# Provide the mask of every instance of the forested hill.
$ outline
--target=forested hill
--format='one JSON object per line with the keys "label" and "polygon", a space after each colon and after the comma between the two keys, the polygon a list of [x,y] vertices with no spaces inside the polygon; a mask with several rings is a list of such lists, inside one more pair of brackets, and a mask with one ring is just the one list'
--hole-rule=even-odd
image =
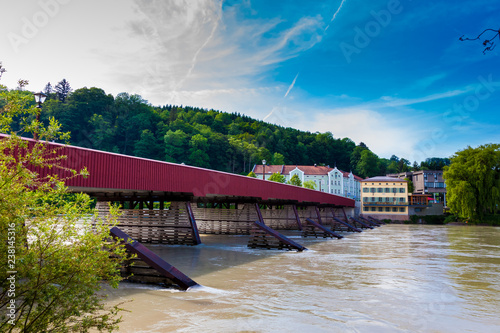
{"label": "forested hill", "polygon": [[[363,143],[356,145],[350,138],[336,138],[330,133],[311,133],[283,127],[256,120],[238,113],[229,113],[192,107],[168,105],[157,107],[152,106],[139,96],[122,93],[114,97],[97,88],[81,88],[65,95],[48,91],[49,95],[42,107],[41,120],[47,123],[50,116],[55,118],[63,125],[63,130],[71,132],[71,144],[86,147],[130,155],[197,166],[236,173],[247,174],[256,163],[260,163],[264,159],[270,164],[331,165],[347,171],[351,170],[362,177],[409,170],[411,162],[394,156],[390,159],[379,158]],[[415,168],[421,166],[415,162]]]}

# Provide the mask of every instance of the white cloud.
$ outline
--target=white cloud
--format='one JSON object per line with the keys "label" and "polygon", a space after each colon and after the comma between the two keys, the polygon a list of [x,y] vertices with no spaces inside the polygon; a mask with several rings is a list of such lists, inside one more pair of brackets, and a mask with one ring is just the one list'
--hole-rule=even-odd
{"label": "white cloud", "polygon": [[242,19],[238,14],[238,7],[221,8],[221,2],[208,0],[188,1],[175,0],[163,1],[136,1],[137,19],[130,22],[130,32],[144,46],[141,50],[123,55],[120,62],[113,65],[110,70],[114,75],[113,80],[121,82],[124,89],[131,92],[140,92],[154,104],[173,103],[167,98],[172,95],[185,98],[181,103],[193,105],[195,100],[181,91],[206,91],[214,90],[220,97],[222,91],[230,89],[252,89],[262,85],[266,70],[309,49],[321,40],[322,33],[321,29],[322,21],[321,17],[302,17],[287,28],[278,30],[276,26],[283,23],[277,18],[265,21],[248,19]]}
{"label": "white cloud", "polygon": [[393,154],[402,157],[408,156],[420,139],[421,134],[413,130],[409,130],[409,126],[401,119],[392,119],[375,111],[367,109],[362,109],[350,108],[348,109],[338,109],[332,110],[327,113],[323,112],[316,113],[308,119],[304,119],[305,122],[304,127],[322,132],[331,131],[335,137],[339,138],[348,137],[357,143],[364,142],[374,152],[381,157],[389,157]]}
{"label": "white cloud", "polygon": [[408,99],[401,98],[396,98],[389,96],[383,96],[380,98],[381,102],[381,105],[390,107],[405,106],[421,103],[438,100],[446,98],[454,97],[460,95],[473,91],[473,87],[465,87],[467,88],[453,90],[442,93],[438,93],[420,97],[414,98],[406,98]]}

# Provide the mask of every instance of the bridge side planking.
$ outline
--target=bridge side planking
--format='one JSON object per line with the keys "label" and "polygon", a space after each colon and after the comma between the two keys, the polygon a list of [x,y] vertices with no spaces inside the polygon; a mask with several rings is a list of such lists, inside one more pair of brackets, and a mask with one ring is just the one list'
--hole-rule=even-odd
{"label": "bridge side planking", "polygon": [[168,263],[146,247],[137,241],[132,239],[125,233],[117,227],[113,227],[110,231],[110,234],[125,241],[125,245],[126,249],[135,254],[143,261],[155,269],[160,273],[174,282],[182,289],[185,290],[198,284],[173,266]]}
{"label": "bridge side planking", "polygon": [[333,219],[337,222],[345,226],[349,229],[356,232],[362,232],[362,230],[351,225],[341,220],[334,216],[333,215]]}
{"label": "bridge side planking", "polygon": [[310,224],[314,226],[316,228],[320,230],[326,234],[330,235],[339,239],[343,238],[343,236],[336,233],[330,230],[324,226],[308,218],[305,220]]}
{"label": "bridge side planking", "polygon": [[285,236],[281,234],[264,224],[259,221],[254,221],[254,224],[261,230],[277,239],[279,241],[286,245],[287,245],[291,248],[295,248],[296,249],[300,252],[300,251],[307,250],[307,248],[293,241]]}
{"label": "bridge side planking", "polygon": [[372,226],[365,223],[356,218],[352,217],[350,218],[352,219],[363,226],[363,227],[367,228],[374,229]]}

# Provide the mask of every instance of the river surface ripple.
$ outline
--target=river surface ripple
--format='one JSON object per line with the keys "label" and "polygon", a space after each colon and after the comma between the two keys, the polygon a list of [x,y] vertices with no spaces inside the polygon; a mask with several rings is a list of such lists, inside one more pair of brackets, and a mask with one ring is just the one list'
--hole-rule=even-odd
{"label": "river surface ripple", "polygon": [[118,290],[109,291],[109,304],[130,300],[122,306],[132,312],[122,312],[124,321],[120,326],[120,332],[483,332],[500,332],[500,228],[488,227],[405,225],[386,225],[358,234],[345,234],[344,240],[303,238],[298,233],[284,232],[293,239],[310,249],[301,253],[246,248],[247,236],[224,236],[202,235],[203,244],[195,247],[181,246],[151,245],[151,249],[203,286],[184,292],[123,282]]}

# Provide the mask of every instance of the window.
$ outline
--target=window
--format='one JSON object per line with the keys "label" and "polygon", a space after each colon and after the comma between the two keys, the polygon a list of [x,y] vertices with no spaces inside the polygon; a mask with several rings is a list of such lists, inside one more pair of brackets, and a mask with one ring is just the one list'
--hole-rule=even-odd
{"label": "window", "polygon": [[363,198],[363,202],[368,202],[369,200],[369,198],[365,197]]}
{"label": "window", "polygon": [[376,198],[375,197],[371,197],[371,202],[375,202]]}
{"label": "window", "polygon": [[390,193],[390,188],[386,187],[388,188],[385,188],[385,193]]}
{"label": "window", "polygon": [[399,198],[399,202],[405,202],[405,198]]}
{"label": "window", "polygon": [[390,207],[385,207],[385,211],[388,212],[390,212],[391,207],[390,209]]}
{"label": "window", "polygon": [[378,207],[378,211],[381,212],[383,211],[383,207]]}
{"label": "window", "polygon": [[384,192],[383,191],[383,188],[377,188],[377,192],[380,193]]}
{"label": "window", "polygon": [[396,207],[392,207],[392,212],[397,212],[398,210],[398,208]]}
{"label": "window", "polygon": [[386,202],[390,202],[390,199],[392,198],[386,197],[385,200]]}
{"label": "window", "polygon": [[363,192],[365,193],[369,192],[369,189],[367,188],[363,188]]}
{"label": "window", "polygon": [[397,188],[393,188],[392,191],[393,193],[397,193]]}
{"label": "window", "polygon": [[369,209],[369,207],[364,206],[363,209],[363,211],[368,211]]}
{"label": "window", "polygon": [[399,212],[405,212],[405,208],[404,207],[400,207],[399,210]]}
{"label": "window", "polygon": [[370,188],[370,192],[373,193],[377,192],[376,191],[376,188]]}
{"label": "window", "polygon": [[383,198],[382,197],[378,197],[378,202],[382,202],[383,200]]}
{"label": "window", "polygon": [[399,193],[405,193],[405,188],[400,188],[399,191]]}
{"label": "window", "polygon": [[371,211],[376,211],[376,207],[371,207]]}

